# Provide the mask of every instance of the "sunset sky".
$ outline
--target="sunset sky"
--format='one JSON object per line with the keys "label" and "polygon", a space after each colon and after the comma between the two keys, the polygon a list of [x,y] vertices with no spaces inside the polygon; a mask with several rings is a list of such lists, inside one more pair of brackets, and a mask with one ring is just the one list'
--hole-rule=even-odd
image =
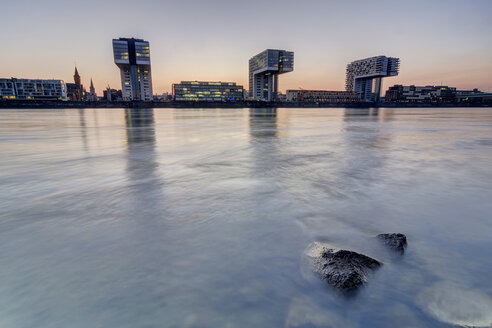
{"label": "sunset sky", "polygon": [[396,83],[422,85],[443,84],[465,89],[476,87],[485,91],[492,91],[492,1],[484,0],[342,1],[318,0],[242,0],[159,0],[85,0],[0,0],[0,41],[2,45],[0,53],[0,77],[37,78],[53,78],[72,82],[75,62],[87,89],[92,76],[98,95],[108,84],[113,88],[121,88],[119,70],[113,62],[111,39],[121,37],[142,38],[150,42],[154,93],[170,92],[172,83],[188,80],[234,81],[247,87],[248,59],[266,48],[287,49],[295,52],[295,71],[281,76],[280,90],[303,88],[309,89],[343,90],[346,64],[354,60],[377,55],[395,56],[401,59],[400,76],[384,80],[384,89]]}

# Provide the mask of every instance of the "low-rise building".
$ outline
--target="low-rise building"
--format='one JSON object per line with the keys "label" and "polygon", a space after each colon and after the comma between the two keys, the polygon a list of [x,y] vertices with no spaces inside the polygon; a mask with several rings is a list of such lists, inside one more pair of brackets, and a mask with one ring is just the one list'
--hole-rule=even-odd
{"label": "low-rise building", "polygon": [[0,79],[0,99],[16,99],[16,93],[14,83],[11,79]]}
{"label": "low-rise building", "polygon": [[243,86],[238,85],[234,82],[211,82],[189,81],[183,81],[178,84],[173,84],[173,99],[176,101],[239,101],[244,99],[243,95],[244,91]]}
{"label": "low-rise building", "polygon": [[65,84],[62,80],[52,80],[30,79],[23,79],[11,78],[9,79],[0,79],[0,99],[38,100],[60,100],[67,101],[67,92]]}
{"label": "low-rise building", "polygon": [[456,102],[459,103],[472,103],[476,104],[485,103],[491,104],[492,102],[492,93],[486,93],[479,90],[475,88],[476,89],[470,90],[457,90],[456,93]]}
{"label": "low-rise building", "polygon": [[277,101],[279,102],[283,102],[287,101],[287,99],[286,94],[278,93],[277,96]]}
{"label": "low-rise building", "polygon": [[119,101],[121,101],[123,98],[122,90],[120,90],[112,89],[108,87],[107,89],[103,91],[103,99],[110,102]]}
{"label": "low-rise building", "polygon": [[357,102],[361,101],[361,94],[357,92],[347,91],[337,91],[315,90],[286,90],[286,100],[292,102],[298,101],[303,102]]}
{"label": "low-rise building", "polygon": [[440,86],[416,86],[412,85],[408,86],[398,85],[394,85],[387,90],[385,97],[385,101],[402,102],[454,102],[456,95],[456,87]]}

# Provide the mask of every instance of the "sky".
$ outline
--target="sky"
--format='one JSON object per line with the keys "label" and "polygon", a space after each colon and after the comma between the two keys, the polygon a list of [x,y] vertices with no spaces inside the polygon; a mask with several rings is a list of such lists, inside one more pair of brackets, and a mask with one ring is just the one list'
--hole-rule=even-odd
{"label": "sky", "polygon": [[52,78],[72,82],[75,63],[87,89],[92,78],[98,94],[109,85],[113,88],[121,89],[119,70],[113,62],[112,39],[122,37],[142,38],[150,42],[154,94],[172,91],[172,84],[190,80],[235,82],[248,88],[248,59],[267,48],[291,50],[295,53],[294,72],[281,75],[279,83],[280,90],[295,89],[344,90],[346,64],[354,60],[379,55],[400,57],[400,75],[382,80],[384,89],[394,84],[435,85],[447,85],[465,89],[478,88],[492,93],[492,0],[374,0],[241,0],[131,0],[0,0],[0,78]]}

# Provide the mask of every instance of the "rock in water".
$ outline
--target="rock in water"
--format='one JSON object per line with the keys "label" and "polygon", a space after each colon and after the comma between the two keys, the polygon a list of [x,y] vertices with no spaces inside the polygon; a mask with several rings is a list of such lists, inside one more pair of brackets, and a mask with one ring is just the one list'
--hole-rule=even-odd
{"label": "rock in water", "polygon": [[387,245],[391,248],[402,253],[404,252],[405,247],[407,244],[407,240],[405,235],[400,233],[387,233],[385,234],[379,234],[378,237],[381,240]]}
{"label": "rock in water", "polygon": [[379,261],[362,254],[346,250],[338,250],[324,246],[316,242],[314,246],[308,254],[311,257],[315,272],[332,285],[342,291],[348,292],[356,289],[367,282],[366,271],[376,269],[382,265]]}

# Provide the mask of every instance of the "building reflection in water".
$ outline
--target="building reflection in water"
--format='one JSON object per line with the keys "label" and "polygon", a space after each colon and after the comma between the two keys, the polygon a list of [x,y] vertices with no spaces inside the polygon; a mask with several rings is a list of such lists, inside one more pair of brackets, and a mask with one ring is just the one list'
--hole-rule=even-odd
{"label": "building reflection in water", "polygon": [[391,140],[391,135],[384,131],[386,126],[381,119],[381,110],[377,108],[352,109],[346,108],[344,114],[344,129],[345,135],[346,157],[345,174],[350,178],[358,179],[366,185],[363,187],[369,187],[369,184],[377,182],[382,178],[378,176],[379,170],[385,165],[387,152],[383,151],[390,146]]}
{"label": "building reflection in water", "polygon": [[83,109],[78,109],[79,121],[82,137],[83,146],[84,150],[88,156],[89,149],[87,137],[87,129],[85,117],[85,110]]}
{"label": "building reflection in water", "polygon": [[253,142],[257,139],[272,137],[277,137],[277,108],[250,108],[250,136]]}
{"label": "building reflection in water", "polygon": [[128,145],[129,149],[136,144],[139,144],[143,143],[143,146],[146,147],[154,148],[155,144],[154,111],[153,109],[125,109],[125,119],[127,131],[127,137]]}
{"label": "building reflection in water", "polygon": [[154,111],[153,109],[125,109],[126,134],[127,138],[127,173],[129,189],[133,197],[134,202],[132,210],[134,210],[139,217],[153,215],[162,198],[162,185],[161,180],[157,171],[158,165],[156,153],[155,149],[156,145]]}
{"label": "building reflection in water", "polygon": [[275,177],[278,173],[277,166],[281,161],[278,160],[278,149],[279,145],[277,121],[277,108],[250,108],[249,126],[250,132],[250,143],[252,151],[252,172],[253,176],[265,179],[275,179]]}

